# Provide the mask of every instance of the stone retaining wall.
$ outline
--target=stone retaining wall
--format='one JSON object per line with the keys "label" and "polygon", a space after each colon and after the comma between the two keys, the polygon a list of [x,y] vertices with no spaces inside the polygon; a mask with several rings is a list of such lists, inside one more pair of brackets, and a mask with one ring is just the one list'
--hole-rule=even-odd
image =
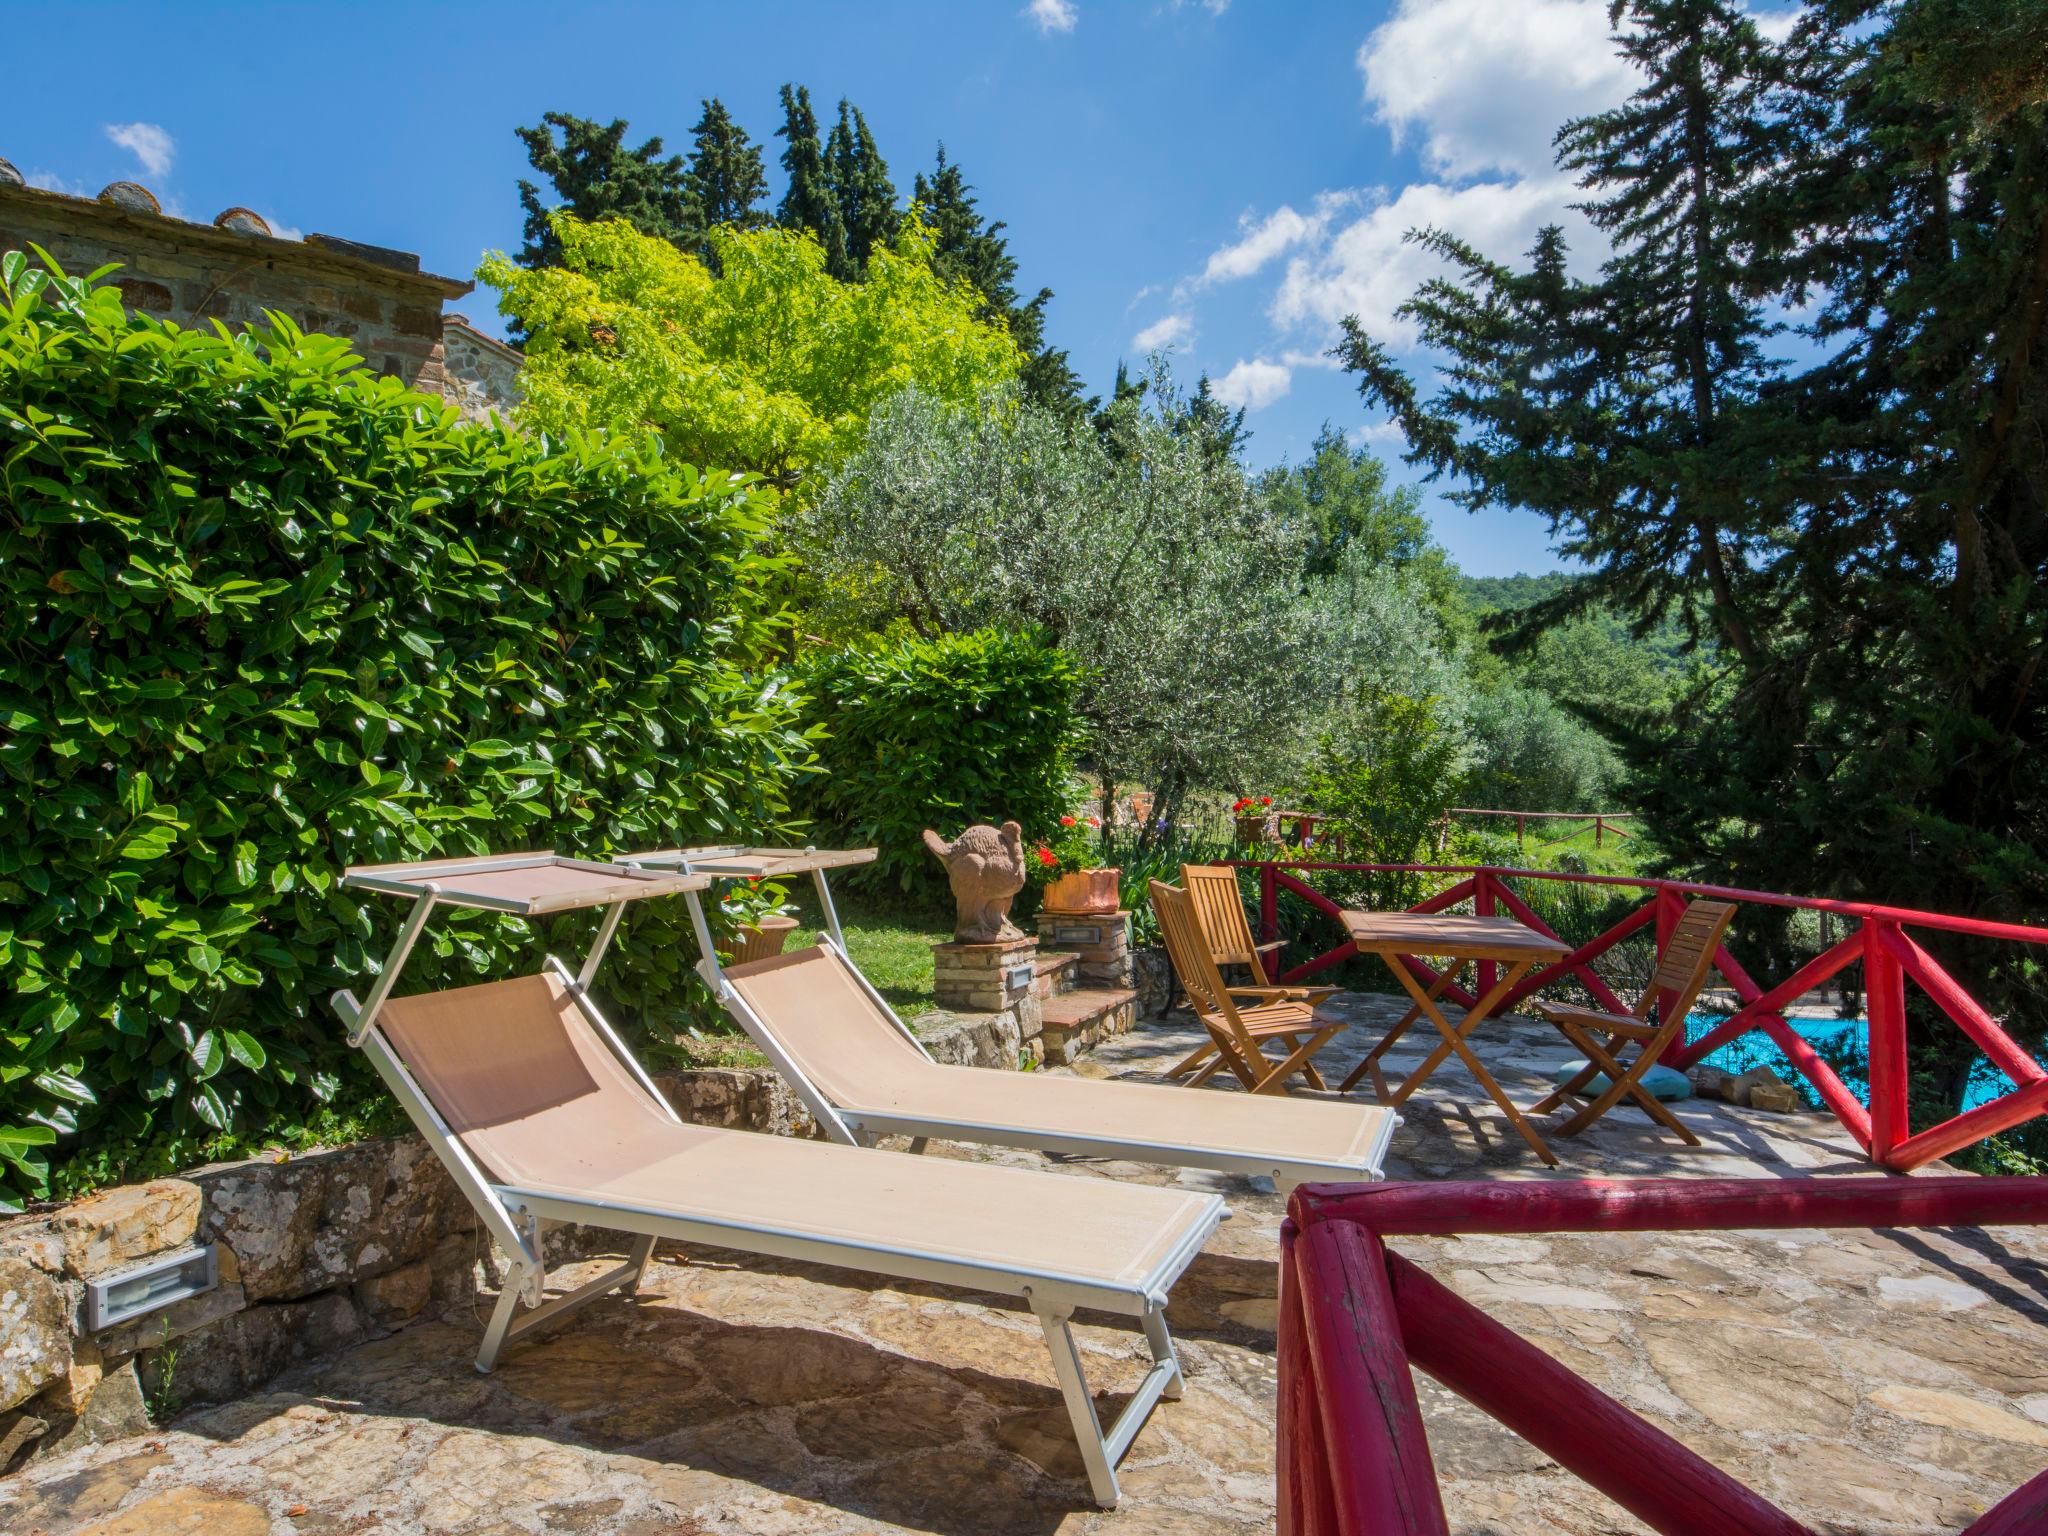
{"label": "stone retaining wall", "polygon": [[[472,1211],[420,1136],[408,1135],[331,1149],[207,1166],[176,1177],[112,1189],[59,1208],[0,1223],[0,1473],[14,1461],[144,1429],[150,1422],[147,1403],[225,1401],[255,1389],[292,1364],[477,1299],[501,1280],[500,1260]],[[803,1137],[820,1134],[800,1101],[772,1069],[689,1069],[655,1078],[681,1117],[692,1123]],[[85,1282],[197,1243],[219,1244],[220,1282],[215,1290],[123,1325],[88,1333],[81,1314]],[[919,1034],[936,1059],[954,1064],[1016,1069],[1019,1037],[1014,1015],[926,1015]],[[562,1227],[547,1233],[551,1263],[608,1247],[609,1235]]]}
{"label": "stone retaining wall", "polygon": [[[175,1177],[111,1189],[59,1208],[0,1223],[0,1464],[147,1428],[146,1398],[184,1403],[226,1400],[250,1391],[297,1361],[403,1325],[420,1315],[474,1302],[479,1290],[496,1288],[499,1261],[470,1208],[420,1137],[408,1135],[325,1150],[209,1166]],[[804,1137],[817,1131],[795,1095],[768,1069],[705,1069],[664,1074],[656,1080],[682,1116],[692,1122]],[[215,1290],[126,1324],[88,1333],[81,1314],[85,1282],[192,1244],[218,1243],[221,1281]],[[577,1256],[590,1235],[561,1228],[548,1233],[550,1258]],[[947,1037],[954,1059],[979,1062],[988,1053],[969,1027]]]}

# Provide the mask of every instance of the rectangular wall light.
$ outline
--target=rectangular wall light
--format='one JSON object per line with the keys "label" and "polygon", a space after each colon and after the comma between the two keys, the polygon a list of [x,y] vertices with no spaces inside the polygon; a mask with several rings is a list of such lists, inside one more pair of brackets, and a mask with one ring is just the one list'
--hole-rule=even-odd
{"label": "rectangular wall light", "polygon": [[85,1290],[84,1325],[87,1332],[96,1332],[212,1290],[218,1285],[218,1245],[210,1244],[158,1256],[145,1263],[87,1281]]}

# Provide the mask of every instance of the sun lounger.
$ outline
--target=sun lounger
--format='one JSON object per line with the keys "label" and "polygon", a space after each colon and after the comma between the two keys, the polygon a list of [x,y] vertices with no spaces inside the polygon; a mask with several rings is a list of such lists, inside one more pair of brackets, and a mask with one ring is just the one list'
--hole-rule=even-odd
{"label": "sun lounger", "polygon": [[[1169,1087],[939,1065],[847,957],[834,921],[815,947],[724,969],[698,896],[686,891],[701,952],[698,971],[833,1139],[857,1146],[887,1133],[910,1136],[915,1151],[932,1138],[1271,1176],[1282,1189],[1307,1180],[1376,1180],[1398,1115],[1376,1106],[1194,1095]],[[620,856],[623,866],[733,878],[812,871],[827,915],[833,912],[823,871],[872,858],[872,851],[703,849]]]}
{"label": "sun lounger", "polygon": [[[1021,1298],[1040,1319],[1096,1501],[1112,1507],[1119,1498],[1115,1467],[1158,1400],[1179,1397],[1182,1379],[1164,1316],[1168,1290],[1226,1213],[1215,1196],[864,1150],[683,1124],[592,1003],[587,988],[626,902],[701,888],[708,876],[639,872],[533,855],[351,871],[348,884],[412,898],[415,903],[376,985],[360,1005],[348,991],[335,994],[334,1008],[513,1263],[477,1357],[487,1372],[507,1341],[619,1288],[636,1288],[658,1239],[698,1243]],[[606,905],[596,944],[576,974],[551,956],[542,974],[406,997],[389,993],[432,909],[443,904],[524,913]],[[1138,1318],[1150,1346],[1151,1369],[1115,1423],[1102,1429],[1068,1322],[1080,1307]],[[632,1235],[627,1261],[569,1293],[545,1297],[541,1227],[568,1221]]]}

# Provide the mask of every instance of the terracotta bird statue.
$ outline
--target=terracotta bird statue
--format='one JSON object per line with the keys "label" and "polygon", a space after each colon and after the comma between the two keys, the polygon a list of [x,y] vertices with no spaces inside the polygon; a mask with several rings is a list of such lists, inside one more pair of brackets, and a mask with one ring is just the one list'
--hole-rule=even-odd
{"label": "terracotta bird statue", "polygon": [[1026,880],[1020,823],[1006,820],[1000,828],[982,823],[968,827],[950,844],[928,828],[922,833],[925,844],[946,866],[957,907],[955,941],[962,943],[991,943],[1024,937],[1008,917],[1011,902]]}

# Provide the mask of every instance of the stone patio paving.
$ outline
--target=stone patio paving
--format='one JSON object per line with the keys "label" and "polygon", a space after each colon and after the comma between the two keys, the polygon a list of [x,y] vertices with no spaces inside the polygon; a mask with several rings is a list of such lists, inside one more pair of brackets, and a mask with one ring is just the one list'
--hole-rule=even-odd
{"label": "stone patio paving", "polygon": [[[188,1412],[160,1431],[43,1460],[0,1484],[0,1529],[29,1536],[389,1532],[852,1533],[1247,1532],[1272,1528],[1275,1252],[1282,1200],[1258,1181],[1058,1158],[1072,1175],[1186,1183],[1226,1193],[1236,1214],[1175,1294],[1188,1391],[1156,1412],[1124,1466],[1125,1507],[1110,1515],[1089,1508],[1047,1357],[1032,1317],[985,1299],[730,1255],[664,1256],[639,1298],[604,1302],[508,1355],[488,1379],[470,1367],[481,1319],[457,1312],[296,1369],[259,1396]],[[2048,1233],[1999,1231],[1631,1235],[1404,1240],[1397,1245],[1457,1290],[1820,1531],[1893,1536],[1958,1528],[2048,1461]],[[1678,1110],[1708,1145],[1683,1150],[1625,1110],[1558,1148],[1564,1167],[1547,1172],[1453,1062],[1411,1103],[1387,1170],[1396,1179],[1652,1176],[1823,1177],[1870,1172],[1829,1116],[1774,1116],[1698,1100]],[[1642,1527],[1489,1419],[1421,1379],[1424,1409],[1455,1532],[1491,1536],[1641,1531]],[[1474,1043],[1519,1103],[1533,1102],[1566,1052],[1541,1027],[1514,1018],[1485,1025]],[[1101,1048],[1076,1071],[1143,1078],[1192,1046],[1191,1027],[1153,1024]],[[1142,1377],[1143,1345],[1121,1327],[1083,1327],[1093,1380],[1114,1395]],[[1356,1021],[1325,1057],[1348,1067],[1398,1010],[1393,999],[1350,994],[1337,1002]],[[1395,1075],[1420,1059],[1425,1041],[1388,1062]],[[947,1152],[1042,1164],[1029,1154]]]}

